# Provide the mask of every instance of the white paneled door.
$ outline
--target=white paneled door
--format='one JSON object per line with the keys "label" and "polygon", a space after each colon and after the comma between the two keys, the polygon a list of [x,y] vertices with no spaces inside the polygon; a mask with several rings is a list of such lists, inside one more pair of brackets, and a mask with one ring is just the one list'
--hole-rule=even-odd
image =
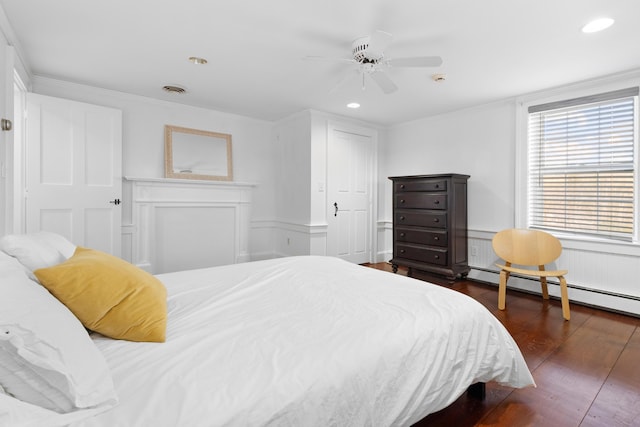
{"label": "white paneled door", "polygon": [[57,232],[76,244],[100,250],[119,256],[121,251],[122,128],[122,115],[120,110],[29,93],[27,98],[26,171],[26,232],[43,230]]}
{"label": "white paneled door", "polygon": [[329,203],[327,216],[328,220],[327,251],[328,255],[336,256],[354,263],[360,263],[371,262],[372,196],[372,168],[374,147],[372,135],[364,135],[335,128],[330,128],[329,134],[327,164],[328,174],[327,194]]}

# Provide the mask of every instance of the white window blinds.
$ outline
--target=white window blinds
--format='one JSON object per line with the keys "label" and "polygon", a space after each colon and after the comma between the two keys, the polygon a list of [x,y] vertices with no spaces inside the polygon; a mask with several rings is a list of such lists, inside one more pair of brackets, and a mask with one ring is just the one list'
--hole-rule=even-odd
{"label": "white window blinds", "polygon": [[628,240],[633,240],[635,220],[635,187],[634,150],[636,146],[638,87],[598,95],[530,107],[528,126],[529,160],[528,227]]}

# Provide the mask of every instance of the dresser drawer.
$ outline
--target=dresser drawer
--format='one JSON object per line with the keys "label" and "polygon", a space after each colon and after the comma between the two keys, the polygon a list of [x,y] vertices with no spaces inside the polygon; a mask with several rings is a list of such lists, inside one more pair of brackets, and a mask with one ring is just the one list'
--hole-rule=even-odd
{"label": "dresser drawer", "polygon": [[435,246],[447,247],[448,243],[447,235],[447,231],[443,230],[415,229],[413,228],[397,227],[395,231],[395,238],[397,242],[412,243]]}
{"label": "dresser drawer", "polygon": [[447,265],[447,249],[442,249],[422,246],[418,245],[402,244],[399,243],[395,245],[394,257],[417,261],[437,265]]}
{"label": "dresser drawer", "polygon": [[408,225],[436,228],[447,228],[447,212],[433,212],[399,211],[394,214],[394,226]]}
{"label": "dresser drawer", "polygon": [[395,204],[398,209],[429,209],[442,210],[447,209],[447,194],[421,193],[415,192],[413,193],[400,193],[395,196]]}
{"label": "dresser drawer", "polygon": [[414,181],[396,182],[394,185],[394,192],[421,192],[425,191],[429,192],[438,191],[447,191],[447,180],[425,180],[423,181]]}

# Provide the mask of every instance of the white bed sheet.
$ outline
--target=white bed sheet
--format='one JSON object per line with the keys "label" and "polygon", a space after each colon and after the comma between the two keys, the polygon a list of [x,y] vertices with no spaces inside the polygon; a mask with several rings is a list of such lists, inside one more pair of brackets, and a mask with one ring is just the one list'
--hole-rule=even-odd
{"label": "white bed sheet", "polygon": [[76,427],[191,426],[402,426],[411,424],[455,401],[472,383],[494,381],[518,388],[535,384],[516,343],[493,315],[473,299],[451,290],[398,275],[350,264],[335,258],[310,256],[279,259],[158,275],[168,290],[168,326],[166,343],[136,343],[96,337],[95,341],[111,368],[120,403],[105,413],[72,425]]}

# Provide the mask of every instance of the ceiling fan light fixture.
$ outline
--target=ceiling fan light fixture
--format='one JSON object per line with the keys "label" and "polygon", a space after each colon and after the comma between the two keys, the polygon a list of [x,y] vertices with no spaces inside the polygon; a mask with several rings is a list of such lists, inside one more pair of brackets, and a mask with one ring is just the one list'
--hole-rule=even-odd
{"label": "ceiling fan light fixture", "polygon": [[347,104],[347,107],[351,109],[356,109],[360,108],[360,104],[356,102],[351,102]]}
{"label": "ceiling fan light fixture", "polygon": [[598,18],[588,23],[582,27],[582,33],[593,33],[601,31],[612,26],[615,21],[610,18]]}

